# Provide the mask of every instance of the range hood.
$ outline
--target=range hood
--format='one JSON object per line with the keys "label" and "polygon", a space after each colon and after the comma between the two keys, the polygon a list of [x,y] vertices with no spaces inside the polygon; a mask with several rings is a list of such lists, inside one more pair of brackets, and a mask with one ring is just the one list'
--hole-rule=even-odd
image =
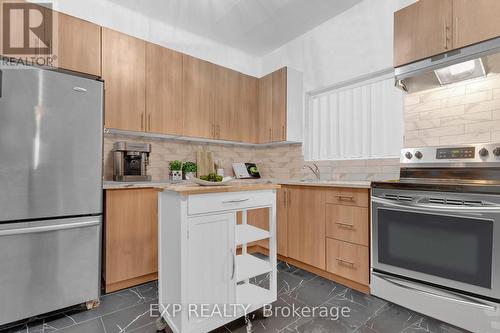
{"label": "range hood", "polygon": [[436,88],[458,82],[500,73],[500,37],[455,50],[399,67],[395,68],[396,87],[410,93]]}

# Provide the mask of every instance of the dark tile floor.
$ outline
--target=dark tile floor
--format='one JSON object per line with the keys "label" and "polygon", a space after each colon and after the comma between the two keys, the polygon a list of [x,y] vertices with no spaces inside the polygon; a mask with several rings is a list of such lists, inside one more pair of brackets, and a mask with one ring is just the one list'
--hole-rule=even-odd
{"label": "dark tile floor", "polygon": [[[372,296],[362,294],[343,286],[327,280],[284,263],[280,262],[278,266],[278,301],[273,304],[274,312],[273,316],[267,318],[261,310],[250,315],[251,331],[248,331],[244,319],[240,319],[214,331],[214,333],[280,332],[313,333],[337,332],[342,333],[420,333],[424,332],[441,333],[459,333],[464,331]],[[150,317],[150,305],[156,303],[158,295],[157,282],[143,285],[103,296],[99,307],[90,311],[83,311],[79,309],[71,309],[61,313],[35,319],[28,323],[19,324],[14,327],[0,329],[1,332],[30,332],[93,333],[156,332],[155,318]],[[297,308],[308,306],[320,306],[328,311],[332,316],[325,317],[320,312],[311,317],[306,314],[289,316],[281,310],[293,306]],[[264,276],[251,280],[253,284],[264,285],[268,283],[268,279]],[[349,308],[349,316],[340,316],[335,320],[337,309]]]}

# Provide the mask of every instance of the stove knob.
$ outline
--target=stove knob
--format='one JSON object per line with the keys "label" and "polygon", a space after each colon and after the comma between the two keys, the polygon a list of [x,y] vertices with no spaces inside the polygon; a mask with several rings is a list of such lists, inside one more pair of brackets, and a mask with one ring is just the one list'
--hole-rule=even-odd
{"label": "stove knob", "polygon": [[415,154],[415,157],[419,159],[421,159],[423,156],[423,154],[419,151],[418,150]]}
{"label": "stove knob", "polygon": [[412,159],[413,156],[411,152],[406,152],[405,157],[408,159]]}
{"label": "stove knob", "polygon": [[498,147],[493,150],[493,154],[498,157],[499,155],[500,157],[500,147]]}
{"label": "stove knob", "polygon": [[483,148],[479,150],[479,156],[483,157],[487,157],[489,154],[488,150],[484,148]]}

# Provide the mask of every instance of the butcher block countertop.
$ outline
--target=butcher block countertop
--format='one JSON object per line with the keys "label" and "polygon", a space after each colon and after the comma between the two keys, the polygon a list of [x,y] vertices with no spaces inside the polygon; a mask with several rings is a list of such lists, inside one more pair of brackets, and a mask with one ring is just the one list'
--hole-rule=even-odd
{"label": "butcher block countertop", "polygon": [[230,186],[211,186],[207,187],[199,186],[191,182],[185,181],[174,183],[169,180],[158,180],[138,182],[125,182],[103,181],[103,189],[107,190],[120,189],[149,188],[155,188],[159,190],[172,190],[178,192],[188,192],[199,191],[196,193],[227,192],[237,191],[235,188],[240,188],[244,187],[249,190],[263,186],[266,190],[270,186],[275,189],[277,185],[306,186],[313,187],[350,188],[363,188],[368,189],[372,186],[370,181],[329,181],[276,179],[263,179],[259,180],[234,180]]}
{"label": "butcher block countertop", "polygon": [[220,186],[203,186],[188,184],[190,185],[172,185],[165,188],[166,191],[171,191],[176,192],[182,195],[204,194],[209,193],[235,192],[248,191],[269,190],[281,188],[281,186],[277,184],[244,184],[239,184]]}

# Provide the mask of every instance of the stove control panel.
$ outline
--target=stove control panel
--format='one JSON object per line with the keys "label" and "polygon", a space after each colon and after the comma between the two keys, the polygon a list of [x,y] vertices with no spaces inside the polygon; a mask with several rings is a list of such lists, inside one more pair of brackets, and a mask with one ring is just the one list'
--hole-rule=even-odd
{"label": "stove control panel", "polygon": [[[475,147],[459,147],[457,148],[437,148],[436,153],[436,159],[473,159],[475,156]],[[481,150],[480,153],[481,155]]]}
{"label": "stove control panel", "polygon": [[496,143],[492,144],[468,144],[453,146],[421,147],[422,148],[406,148],[401,150],[400,160],[401,164],[410,164],[419,165],[422,167],[432,167],[432,166],[446,163],[457,166],[474,163],[488,163],[494,166],[492,163],[499,164],[495,166],[500,168],[500,143]]}

